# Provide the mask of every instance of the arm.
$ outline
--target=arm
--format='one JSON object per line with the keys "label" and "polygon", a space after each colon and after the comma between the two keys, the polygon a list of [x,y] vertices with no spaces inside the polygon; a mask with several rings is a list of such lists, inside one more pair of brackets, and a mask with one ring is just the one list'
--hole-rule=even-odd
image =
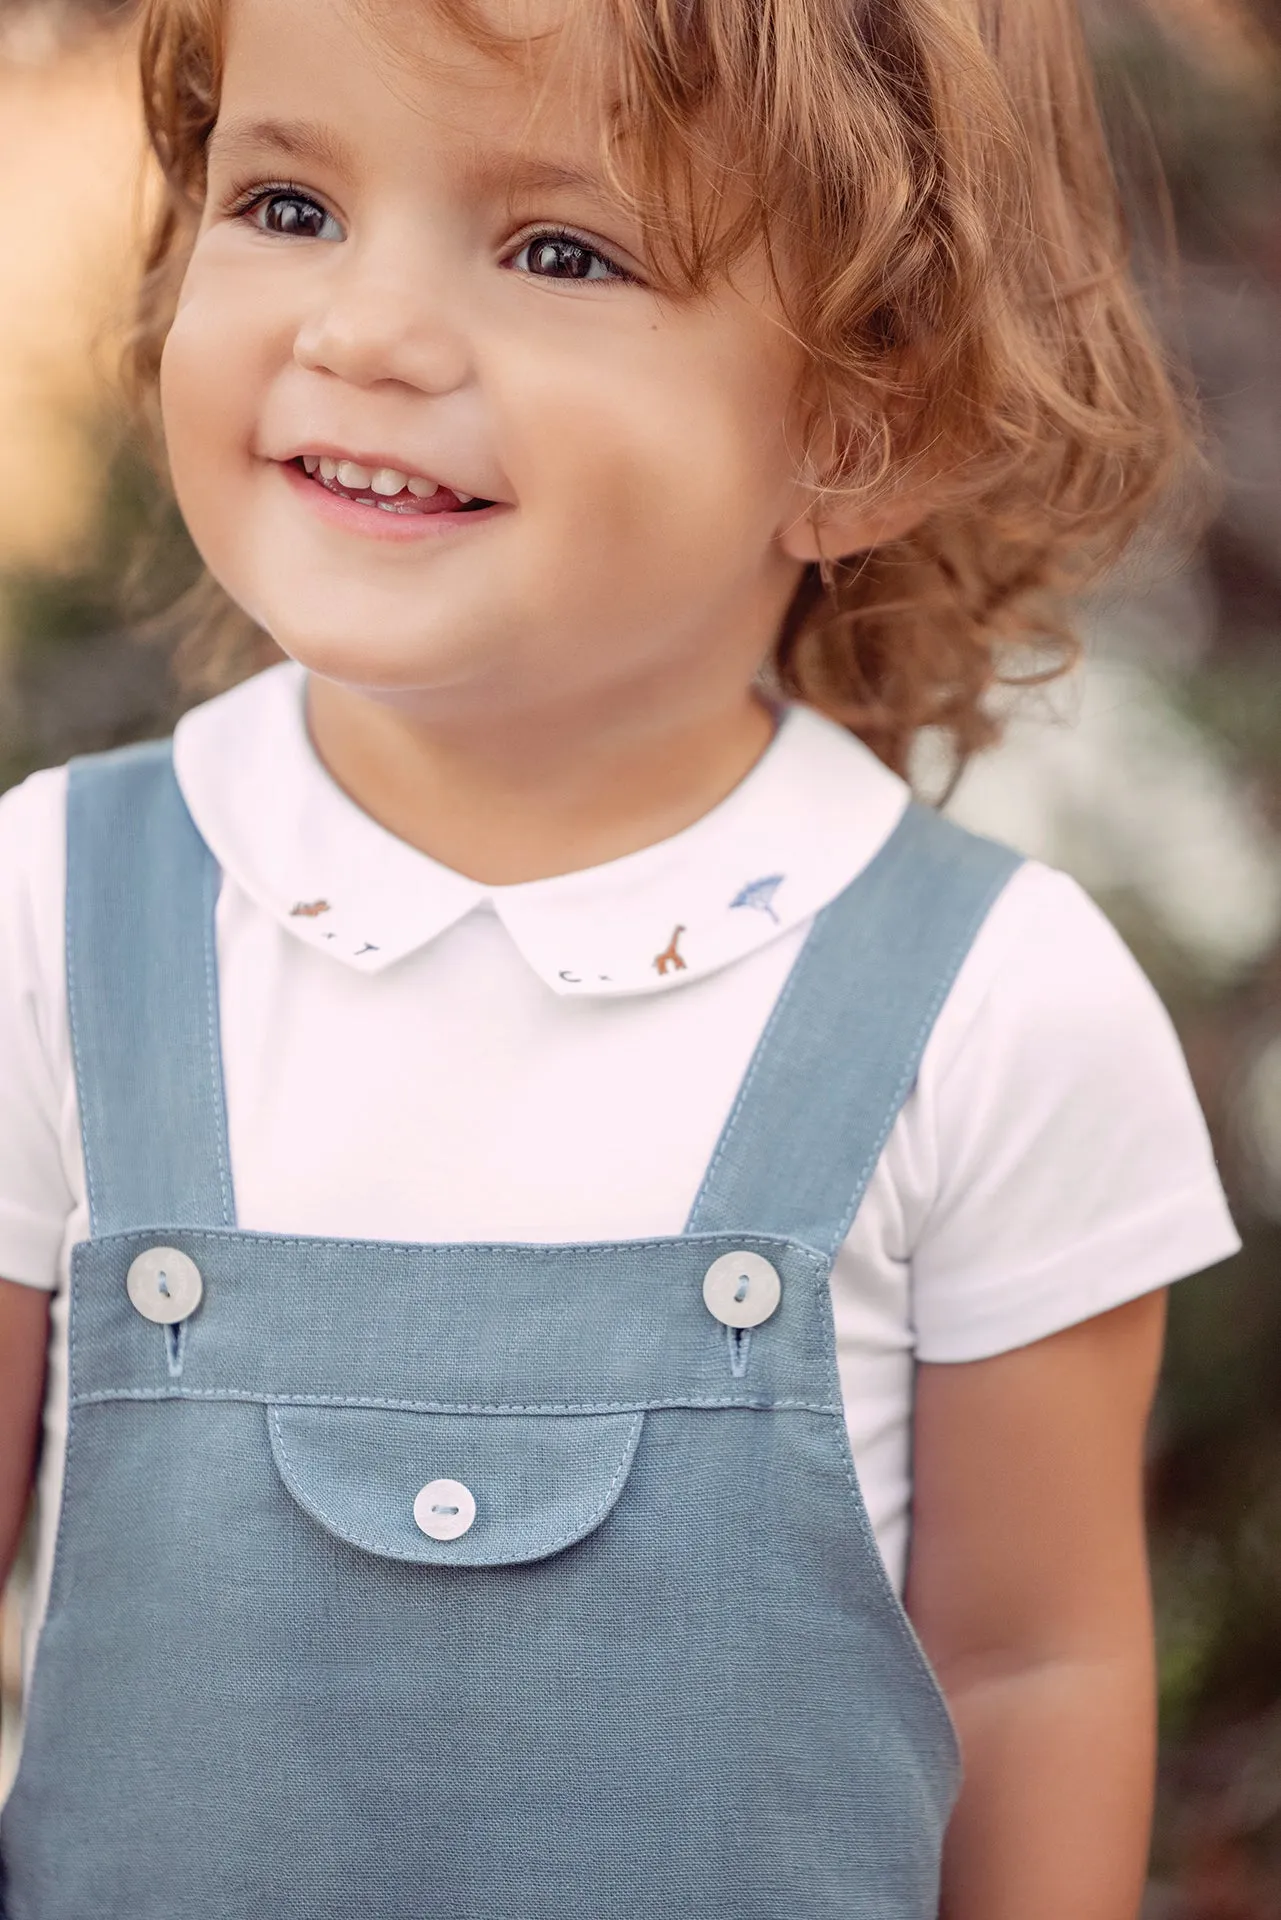
{"label": "arm", "polygon": [[44,1290],[0,1280],[0,1587],[7,1579],[19,1540],[28,1502],[39,1438],[44,1389],[50,1296]]}
{"label": "arm", "polygon": [[1155,1748],[1154,1661],[1142,1494],[1143,1443],[1158,1368],[1164,1321],[1164,1295],[1150,1295],[1024,1348],[983,1361],[919,1367],[915,1416],[914,1525],[906,1605],[941,1681],[960,1734],[967,1776],[945,1847],[942,1914],[950,1920],[1136,1920],[1148,1854]]}

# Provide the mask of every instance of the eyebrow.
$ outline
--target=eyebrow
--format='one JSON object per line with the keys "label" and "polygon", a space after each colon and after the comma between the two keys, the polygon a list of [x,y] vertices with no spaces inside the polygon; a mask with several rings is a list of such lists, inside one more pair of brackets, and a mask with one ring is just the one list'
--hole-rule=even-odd
{"label": "eyebrow", "polygon": [[[267,119],[219,121],[210,138],[210,150],[223,160],[240,154],[274,151],[301,162],[311,162],[339,172],[351,172],[355,161],[351,147],[322,122]],[[464,169],[473,183],[483,188],[535,193],[562,190],[586,192],[598,198],[606,197],[605,185],[598,175],[572,165],[519,153],[501,156],[487,151],[478,152]]]}
{"label": "eyebrow", "polygon": [[468,171],[474,181],[483,186],[500,186],[510,191],[542,192],[569,189],[600,195],[603,183],[598,176],[578,168],[555,162],[526,156],[514,156],[504,159],[489,156],[471,166]]}
{"label": "eyebrow", "polygon": [[218,122],[210,138],[209,148],[221,158],[235,154],[273,150],[294,159],[324,166],[340,172],[350,170],[353,157],[349,146],[323,124],[302,120],[261,119]]}

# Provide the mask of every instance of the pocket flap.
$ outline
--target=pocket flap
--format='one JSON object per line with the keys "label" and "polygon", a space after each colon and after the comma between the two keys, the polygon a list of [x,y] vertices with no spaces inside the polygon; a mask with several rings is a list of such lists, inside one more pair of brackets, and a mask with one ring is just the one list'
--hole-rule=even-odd
{"label": "pocket flap", "polygon": [[[615,1506],[628,1476],[643,1421],[643,1413],[536,1416],[444,1413],[276,1404],[267,1408],[271,1448],[281,1477],[297,1504],[330,1532],[365,1551],[382,1556],[434,1565],[514,1564],[548,1557],[588,1535]],[[417,1495],[436,1481],[458,1482],[475,1503],[474,1520],[453,1538],[431,1538],[414,1519]]]}

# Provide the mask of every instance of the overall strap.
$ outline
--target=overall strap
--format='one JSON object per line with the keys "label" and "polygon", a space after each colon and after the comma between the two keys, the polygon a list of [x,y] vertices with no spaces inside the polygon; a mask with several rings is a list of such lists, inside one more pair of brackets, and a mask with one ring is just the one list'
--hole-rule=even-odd
{"label": "overall strap", "polygon": [[841,895],[819,914],[774,1009],[719,1141],[687,1225],[687,1232],[751,1231],[786,1235],[833,1257],[846,1236],[891,1129],[912,1088],[934,1023],[990,907],[1021,861],[1013,851],[976,836],[913,801],[881,851]]}
{"label": "overall strap", "polygon": [[214,922],[221,873],[192,821],[174,776],[170,743],[163,740],[71,762],[68,785],[66,935],[68,1000],[92,1231],[96,1236],[146,1226],[231,1226],[235,1224],[222,1076]]}

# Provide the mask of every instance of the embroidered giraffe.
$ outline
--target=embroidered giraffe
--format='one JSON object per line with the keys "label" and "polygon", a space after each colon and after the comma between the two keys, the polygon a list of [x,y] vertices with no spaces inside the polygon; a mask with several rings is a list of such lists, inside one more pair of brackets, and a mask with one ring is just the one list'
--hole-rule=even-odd
{"label": "embroidered giraffe", "polygon": [[676,971],[686,970],[687,964],[677,949],[680,936],[686,931],[685,926],[677,925],[674,930],[671,941],[666,949],[655,957],[653,964],[660,976],[666,976],[669,966]]}
{"label": "embroidered giraffe", "polygon": [[325,899],[311,902],[299,902],[290,909],[290,917],[297,917],[314,918],[330,911],[330,904]]}

